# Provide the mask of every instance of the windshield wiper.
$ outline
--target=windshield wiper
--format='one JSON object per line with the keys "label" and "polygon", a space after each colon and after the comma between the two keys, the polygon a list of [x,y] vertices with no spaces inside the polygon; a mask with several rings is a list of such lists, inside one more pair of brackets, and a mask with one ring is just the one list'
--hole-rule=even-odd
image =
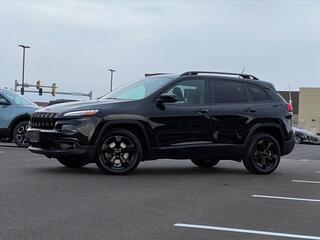
{"label": "windshield wiper", "polygon": [[109,97],[108,98],[104,98],[101,100],[109,99],[113,99],[114,100],[121,99],[119,98],[113,97]]}

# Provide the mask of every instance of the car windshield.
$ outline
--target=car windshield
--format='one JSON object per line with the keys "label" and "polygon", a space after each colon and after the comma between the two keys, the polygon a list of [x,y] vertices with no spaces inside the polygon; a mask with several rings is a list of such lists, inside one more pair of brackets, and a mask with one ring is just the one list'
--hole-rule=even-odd
{"label": "car windshield", "polygon": [[107,94],[100,98],[99,97],[100,100],[109,99],[120,99],[137,100],[142,99],[149,96],[162,87],[171,80],[174,78],[172,77],[167,77],[162,76],[160,77],[146,77],[139,81],[125,85]]}
{"label": "car windshield", "polygon": [[22,105],[37,106],[35,103],[26,97],[16,93],[10,90],[3,89],[5,90],[1,90],[1,93],[7,98],[11,101],[18,105]]}

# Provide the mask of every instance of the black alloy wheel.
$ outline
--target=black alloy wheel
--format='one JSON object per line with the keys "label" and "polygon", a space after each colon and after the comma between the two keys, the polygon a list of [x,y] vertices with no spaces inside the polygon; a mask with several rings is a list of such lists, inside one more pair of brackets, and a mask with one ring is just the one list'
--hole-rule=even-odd
{"label": "black alloy wheel", "polygon": [[16,144],[20,147],[27,148],[29,144],[28,145],[27,133],[28,135],[27,130],[29,125],[28,121],[25,121],[18,123],[13,130],[13,139]]}
{"label": "black alloy wheel", "polygon": [[138,139],[134,134],[129,131],[122,129],[114,129],[107,133],[100,143],[97,152],[96,163],[99,168],[104,172],[108,174],[114,174],[116,175],[127,174],[134,170],[138,165],[141,160],[142,156],[142,148],[140,143]]}
{"label": "black alloy wheel", "polygon": [[259,174],[269,174],[273,172],[278,166],[280,161],[281,153],[280,155],[281,150],[277,140],[271,135],[262,133],[259,133],[253,136],[247,155],[244,159],[243,162],[248,171],[252,173]]}

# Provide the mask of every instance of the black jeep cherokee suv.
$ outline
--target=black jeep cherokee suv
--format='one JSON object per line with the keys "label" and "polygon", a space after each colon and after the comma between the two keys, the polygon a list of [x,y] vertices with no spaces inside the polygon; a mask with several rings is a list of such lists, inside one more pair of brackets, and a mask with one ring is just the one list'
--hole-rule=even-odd
{"label": "black jeep cherokee suv", "polygon": [[243,161],[244,165],[251,173],[260,174],[269,174],[277,168],[281,156],[290,153],[294,146],[294,136],[292,128],[292,106],[284,101],[277,93],[273,85],[267,82],[261,81],[251,75],[230,73],[193,71],[177,75],[168,74],[149,77],[137,82],[121,87],[97,100],[91,101],[64,103],[47,107],[34,113],[31,118],[29,132],[30,151],[43,154],[50,158],[57,158],[59,162],[68,167],[76,168],[81,167],[89,163],[96,163],[103,172],[111,174],[126,174],[135,169],[141,161],[151,160],[163,158],[180,159],[190,159],[196,166],[208,168],[213,166],[223,159]]}

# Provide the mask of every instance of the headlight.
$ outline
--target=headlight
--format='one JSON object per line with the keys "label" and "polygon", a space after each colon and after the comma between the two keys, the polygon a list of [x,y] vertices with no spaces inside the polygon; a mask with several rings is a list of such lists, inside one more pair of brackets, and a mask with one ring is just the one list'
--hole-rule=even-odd
{"label": "headlight", "polygon": [[73,116],[71,117],[80,116],[92,116],[96,114],[99,110],[83,110],[79,111],[75,111],[66,113],[62,116],[67,117]]}

